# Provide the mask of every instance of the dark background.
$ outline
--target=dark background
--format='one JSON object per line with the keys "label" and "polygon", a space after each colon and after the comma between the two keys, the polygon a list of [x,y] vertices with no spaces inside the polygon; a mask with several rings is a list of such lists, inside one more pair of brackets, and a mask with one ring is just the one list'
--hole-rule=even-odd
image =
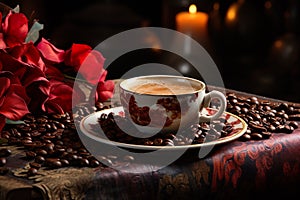
{"label": "dark background", "polygon": [[[32,0],[8,0],[2,2],[13,8],[19,5],[22,12],[32,19],[38,19],[40,23],[45,24],[41,34],[44,38],[48,39],[59,48],[69,48],[72,43],[84,43],[94,47],[102,41],[109,37],[126,30],[143,26],[155,26],[175,29],[175,14],[181,11],[186,10],[191,3],[195,3],[199,10],[209,14],[209,21],[208,25],[210,45],[207,49],[216,63],[222,75],[225,87],[274,98],[296,102],[300,102],[299,90],[300,84],[300,41],[299,37],[300,27],[300,1],[296,0],[204,0],[200,1],[176,0],[157,0],[147,1],[127,0],[123,1],[111,0],[84,0],[70,1],[54,0],[50,1]],[[127,68],[118,69],[118,65],[132,66],[152,61],[159,61],[164,52],[154,52],[150,50],[134,52],[124,56],[114,63],[112,67],[108,68],[108,78],[120,78]],[[225,20],[226,14],[234,4],[236,8],[236,19],[233,26],[229,26]],[[174,59],[174,63],[169,63],[175,68],[183,61]],[[197,77],[192,69],[185,76]]]}

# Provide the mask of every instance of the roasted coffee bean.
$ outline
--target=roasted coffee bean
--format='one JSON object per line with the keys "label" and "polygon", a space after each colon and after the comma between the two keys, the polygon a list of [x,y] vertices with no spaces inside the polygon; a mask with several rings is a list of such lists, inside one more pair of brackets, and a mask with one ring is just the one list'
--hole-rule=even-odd
{"label": "roasted coffee bean", "polygon": [[154,145],[157,146],[161,146],[163,143],[163,139],[161,138],[155,138],[153,142]]}
{"label": "roasted coffee bean", "polygon": [[169,139],[166,139],[163,141],[163,145],[170,146],[174,146],[174,144],[173,140]]}
{"label": "roasted coffee bean", "polygon": [[291,133],[295,130],[294,129],[293,127],[286,124],[287,125],[281,125],[278,127],[278,131],[280,132],[287,133]]}
{"label": "roasted coffee bean", "polygon": [[242,135],[241,138],[242,140],[247,141],[251,139],[251,135],[247,133],[246,133]]}
{"label": "roasted coffee bean", "polygon": [[27,172],[28,177],[29,176],[33,176],[37,174],[38,170],[35,168],[29,168]]}
{"label": "roasted coffee bean", "polygon": [[2,148],[4,149],[0,149],[0,157],[7,157],[11,155],[11,150],[10,150],[6,148]]}
{"label": "roasted coffee bean", "polygon": [[88,164],[90,164],[88,159],[84,158],[82,158],[81,160],[80,158],[79,164],[80,162],[80,166],[86,167],[90,165]]}
{"label": "roasted coffee bean", "polygon": [[41,164],[36,162],[30,162],[29,164],[31,168],[33,168],[37,169],[41,168]]}
{"label": "roasted coffee bean", "polygon": [[48,154],[48,152],[46,150],[42,149],[37,149],[36,152],[37,156],[38,155],[44,156]]}
{"label": "roasted coffee bean", "polygon": [[66,167],[64,166],[69,166],[70,164],[70,162],[66,159],[60,159],[61,164],[62,162],[62,166]]}
{"label": "roasted coffee bean", "polygon": [[150,140],[145,140],[144,143],[144,145],[151,146],[155,143],[154,142]]}
{"label": "roasted coffee bean", "polygon": [[30,159],[32,159],[36,157],[37,153],[36,153],[32,151],[27,151],[26,153],[26,157]]}
{"label": "roasted coffee bean", "polygon": [[40,163],[38,164],[43,164],[45,162],[45,158],[42,156],[36,156],[35,158],[35,162]]}
{"label": "roasted coffee bean", "polygon": [[263,139],[263,135],[260,133],[252,133],[251,135],[251,139],[258,140],[259,140]]}
{"label": "roasted coffee bean", "polygon": [[297,129],[299,126],[297,122],[296,121],[292,121],[287,124],[295,129]]}
{"label": "roasted coffee bean", "polygon": [[264,126],[251,123],[249,123],[250,128],[260,133],[262,132],[266,132],[267,130]]}
{"label": "roasted coffee bean", "polygon": [[48,151],[46,152],[52,151],[53,151],[53,150],[55,146],[53,143],[48,143],[44,146],[44,150]]}
{"label": "roasted coffee bean", "polygon": [[91,167],[97,167],[101,164],[100,163],[99,161],[95,159],[91,159],[89,162]]}
{"label": "roasted coffee bean", "polygon": [[62,167],[62,163],[61,163],[60,159],[56,158],[46,158],[45,165],[48,167],[53,168],[57,168]]}

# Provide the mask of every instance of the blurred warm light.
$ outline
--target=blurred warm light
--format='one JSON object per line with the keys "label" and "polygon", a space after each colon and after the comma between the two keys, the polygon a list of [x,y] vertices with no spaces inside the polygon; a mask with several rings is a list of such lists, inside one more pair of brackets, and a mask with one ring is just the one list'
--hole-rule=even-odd
{"label": "blurred warm light", "polygon": [[191,4],[189,8],[189,13],[194,14],[197,12],[197,8],[195,4]]}
{"label": "blurred warm light", "polygon": [[215,10],[219,10],[220,6],[220,4],[218,3],[214,3],[213,6],[214,11]]}
{"label": "blurred warm light", "polygon": [[236,5],[238,4],[234,4],[230,6],[227,12],[226,16],[226,20],[229,21],[235,21],[237,13],[238,6]]}
{"label": "blurred warm light", "polygon": [[266,9],[270,9],[272,7],[272,3],[270,1],[266,1],[265,3],[265,7]]}
{"label": "blurred warm light", "polygon": [[153,34],[148,33],[150,34],[146,36],[148,37],[145,37],[144,42],[147,44],[151,44],[152,48],[152,49],[156,51],[157,49],[161,49],[161,45],[159,39]]}
{"label": "blurred warm light", "polygon": [[274,46],[279,49],[280,48],[282,48],[283,44],[284,43],[280,40],[276,40],[278,41],[275,41]]}

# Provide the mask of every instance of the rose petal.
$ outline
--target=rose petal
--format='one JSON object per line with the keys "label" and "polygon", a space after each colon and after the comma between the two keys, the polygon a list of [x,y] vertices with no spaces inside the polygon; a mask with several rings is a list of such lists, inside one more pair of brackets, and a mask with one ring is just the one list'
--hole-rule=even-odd
{"label": "rose petal", "polygon": [[[0,98],[3,97],[5,92],[6,92],[10,85],[10,79],[5,77],[0,77]],[[1,107],[1,103],[0,105]]]}
{"label": "rose petal", "polygon": [[45,109],[46,111],[51,113],[56,112],[60,113],[63,111],[71,111],[72,107],[72,94],[73,90],[72,87],[71,87],[63,82],[52,79],[50,81],[50,94],[48,99],[45,104]]}
{"label": "rose petal", "polygon": [[71,49],[68,50],[66,54],[67,54],[66,56],[65,63],[67,66],[71,66],[76,68],[76,71],[78,71],[78,69],[82,63],[88,55],[89,53],[92,49],[90,46],[83,44],[73,44],[71,48]]}
{"label": "rose petal", "polygon": [[81,66],[79,71],[82,76],[90,83],[94,85],[96,85],[99,81],[100,77],[103,77],[103,73],[106,73],[104,69],[103,68],[103,64],[95,62],[95,60],[93,56],[88,56],[84,62]]}
{"label": "rose petal", "polygon": [[[5,116],[1,115],[0,116],[0,131],[4,128],[6,121],[6,120]],[[1,134],[0,136],[1,138]]]}
{"label": "rose petal", "polygon": [[40,68],[33,65],[28,65],[27,63],[23,62],[20,61],[8,54],[8,53],[0,51],[0,62],[2,63],[3,69],[3,70],[11,72],[21,80],[22,84],[26,87],[31,84],[37,81],[43,81],[47,82],[48,81],[46,78],[44,73]]}
{"label": "rose petal", "polygon": [[60,63],[64,61],[65,53],[65,51],[57,48],[52,44],[48,41],[46,39],[42,38],[40,42],[38,43],[37,47],[41,53],[44,59],[52,63]]}
{"label": "rose petal", "polygon": [[47,65],[46,74],[47,78],[49,79],[53,79],[60,80],[60,81],[64,80],[64,76],[62,72],[57,68],[51,65]]}
{"label": "rose petal", "polygon": [[33,44],[31,41],[30,43],[19,45],[17,45],[13,47],[8,50],[8,53],[18,60],[22,62],[24,62],[30,65],[36,66],[41,69],[40,70],[44,72],[45,70],[45,65],[43,61],[40,56],[40,54],[38,50]]}
{"label": "rose petal", "polygon": [[97,102],[98,101],[103,102],[113,97],[114,91],[114,87],[115,85],[113,81],[111,80],[109,80],[103,83],[104,82],[101,82],[99,83],[97,89],[96,97],[95,101]]}
{"label": "rose petal", "polygon": [[67,51],[66,59],[65,60],[65,64],[74,68],[75,71],[79,71],[82,76],[90,83],[94,85],[98,83],[102,73],[105,73],[103,67],[105,59],[100,52],[91,49],[91,47],[87,45],[79,44],[73,44],[71,49]]}
{"label": "rose petal", "polygon": [[[8,118],[12,120],[18,120],[22,118],[25,114],[29,113],[25,100],[14,91],[9,90],[10,92],[6,95],[5,99],[6,98],[2,105],[0,109],[0,115],[4,115],[7,119]],[[20,87],[17,89],[19,90],[22,88]]]}
{"label": "rose petal", "polygon": [[63,114],[64,112],[63,108],[61,108],[61,106],[54,102],[50,100],[46,102],[45,105],[45,111],[48,113],[54,113]]}
{"label": "rose petal", "polygon": [[24,42],[28,32],[28,20],[26,16],[22,13],[12,13],[12,11],[10,11],[8,15],[6,17],[5,22],[4,20],[3,30],[6,36],[6,44],[10,47],[17,45]]}
{"label": "rose petal", "polygon": [[43,111],[45,111],[45,109],[44,105],[47,100],[49,96],[50,90],[49,82],[48,79],[46,83],[46,81],[34,82],[36,83],[29,85],[30,86],[26,87],[26,91],[29,97],[31,97],[31,101],[28,103],[28,107],[31,112],[34,113],[39,113]]}
{"label": "rose petal", "polygon": [[[6,48],[6,44],[4,40],[4,36],[3,33],[0,33],[0,49],[2,49]],[[0,14],[1,14],[1,13],[0,12]]]}

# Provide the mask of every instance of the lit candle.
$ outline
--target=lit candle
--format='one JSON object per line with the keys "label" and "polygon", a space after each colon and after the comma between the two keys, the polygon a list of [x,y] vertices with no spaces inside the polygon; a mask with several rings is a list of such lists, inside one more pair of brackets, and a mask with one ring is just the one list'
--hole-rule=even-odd
{"label": "lit candle", "polygon": [[192,4],[189,8],[189,12],[181,12],[176,15],[176,27],[177,31],[179,31],[188,35],[199,42],[201,42],[207,40],[207,28],[208,14],[207,14],[203,12],[197,12],[197,8],[196,5]]}

